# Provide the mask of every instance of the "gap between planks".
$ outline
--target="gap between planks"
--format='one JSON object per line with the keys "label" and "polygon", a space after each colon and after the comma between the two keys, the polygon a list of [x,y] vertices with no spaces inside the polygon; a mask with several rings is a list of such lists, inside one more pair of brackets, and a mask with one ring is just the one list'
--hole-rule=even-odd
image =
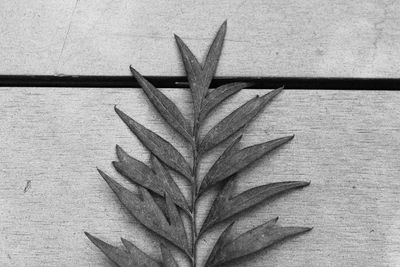
{"label": "gap between planks", "polygon": [[[217,87],[223,84],[235,82],[248,82],[254,84],[247,89],[270,89],[285,86],[285,89],[336,90],[372,90],[395,91],[400,90],[400,78],[353,78],[347,77],[343,78],[329,77],[263,77],[237,76],[235,77],[215,77],[212,82],[211,88]],[[61,75],[57,76],[51,75],[0,75],[0,87],[78,87],[121,88],[136,88],[140,87],[136,80],[131,76],[95,76]],[[184,76],[144,76],[158,88],[183,88],[188,87],[187,78]]]}

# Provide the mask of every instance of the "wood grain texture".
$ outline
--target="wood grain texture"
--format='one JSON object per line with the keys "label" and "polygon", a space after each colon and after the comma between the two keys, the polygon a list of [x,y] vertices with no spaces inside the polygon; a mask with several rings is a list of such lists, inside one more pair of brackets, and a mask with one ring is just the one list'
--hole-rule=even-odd
{"label": "wood grain texture", "polygon": [[[398,266],[400,262],[400,160],[400,94],[395,92],[325,91],[284,91],[245,131],[242,147],[293,133],[297,136],[291,142],[258,163],[256,167],[242,173],[238,191],[269,182],[292,180],[312,181],[310,186],[275,199],[269,205],[261,205],[247,214],[247,218],[240,217],[234,230],[240,233],[279,215],[282,226],[298,225],[315,227],[311,232],[275,247],[235,266]],[[181,138],[166,127],[141,91],[136,89],[2,88],[0,102],[0,178],[2,182],[0,188],[0,266],[112,266],[102,253],[84,236],[83,231],[88,231],[113,244],[120,244],[119,237],[126,238],[154,257],[161,257],[157,240],[131,217],[95,170],[96,165],[123,182],[112,168],[111,161],[115,159],[115,144],[119,144],[131,155],[142,160],[148,160],[148,153],[112,110],[114,104],[136,119],[175,144],[184,155],[188,155]],[[244,90],[223,106],[207,122],[205,130],[247,99],[262,91]],[[185,116],[190,116],[190,95],[188,90],[166,89],[165,93],[178,104]],[[204,260],[222,227],[218,227],[200,242],[199,257]],[[224,148],[220,147],[203,161],[202,174]],[[204,219],[206,214],[205,206],[213,199],[210,192],[200,203],[199,217]],[[187,189],[187,182],[177,178],[183,189]]]}
{"label": "wood grain texture", "polygon": [[217,75],[284,76],[300,76],[399,77],[400,53],[400,1],[358,0],[354,1],[336,0],[327,2],[319,0],[305,1],[263,1],[231,0],[171,1],[121,0],[111,1],[95,0],[87,1],[71,0],[67,1],[55,0],[20,1],[4,0],[0,4],[1,23],[0,28],[0,74],[67,74],[130,75],[127,67],[131,64],[145,75],[181,75],[183,71],[173,37],[173,32],[182,37],[198,57],[203,55],[221,23],[228,18],[228,32]]}

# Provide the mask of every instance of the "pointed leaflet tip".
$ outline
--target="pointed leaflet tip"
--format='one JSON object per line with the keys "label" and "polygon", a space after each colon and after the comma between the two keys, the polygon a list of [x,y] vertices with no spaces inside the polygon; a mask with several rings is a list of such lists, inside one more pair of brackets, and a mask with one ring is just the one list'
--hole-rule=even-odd
{"label": "pointed leaflet tip", "polygon": [[218,196],[213,203],[205,220],[202,227],[202,231],[204,232],[209,229],[220,223],[231,219],[241,213],[249,210],[259,204],[273,197],[293,190],[302,188],[309,185],[309,182],[299,181],[292,181],[271,183],[264,185],[255,187],[247,190],[234,196],[231,192],[235,191],[230,187],[233,182],[232,178],[227,178],[228,181]]}
{"label": "pointed leaflet tip", "polygon": [[213,77],[215,74],[221,53],[226,33],[227,24],[226,21],[221,25],[208,51],[206,58],[202,67],[201,88],[201,97],[204,98],[207,93]]}
{"label": "pointed leaflet tip", "polygon": [[[136,258],[134,257],[130,254],[125,251],[120,249],[105,242],[93,236],[86,232],[85,233],[85,234],[93,244],[97,246],[108,258],[114,262],[119,266],[135,266],[140,265],[140,262],[136,261]],[[155,262],[154,261],[155,264],[150,265],[146,265],[148,266],[155,267],[160,266]]]}
{"label": "pointed leaflet tip", "polygon": [[131,248],[133,244],[129,241],[126,239],[121,237],[121,239],[120,237],[121,241],[123,244],[128,250],[129,252],[130,250],[130,246]]}
{"label": "pointed leaflet tip", "polygon": [[180,52],[181,58],[185,68],[186,73],[189,83],[192,97],[193,101],[194,112],[194,116],[196,119],[199,114],[203,98],[203,94],[204,88],[203,70],[200,64],[197,59],[187,46],[181,39],[179,36],[175,35],[175,39]]}
{"label": "pointed leaflet tip", "polygon": [[303,233],[310,231],[310,228],[306,227],[281,227],[275,224],[278,218],[275,218],[240,235],[224,246],[208,266],[219,266],[224,263],[249,255],[266,248],[276,243]]}
{"label": "pointed leaflet tip", "polygon": [[105,180],[109,178],[101,169],[97,168],[97,170],[99,173]]}
{"label": "pointed leaflet tip", "polygon": [[200,191],[203,192],[210,187],[218,183],[232,175],[242,170],[271,151],[279,147],[293,139],[294,135],[291,135],[251,146],[242,149],[234,152],[230,155],[224,158],[218,160],[214,163],[205,176],[200,187]]}
{"label": "pointed leaflet tip", "polygon": [[90,240],[95,237],[92,236],[92,235],[85,231],[84,232],[84,233]]}
{"label": "pointed leaflet tip", "polygon": [[192,172],[190,167],[188,163],[179,151],[166,140],[154,132],[148,129],[142,125],[137,122],[133,119],[117,108],[115,108],[116,112],[122,120],[128,127],[137,137],[147,149],[149,149],[156,156],[167,165],[173,169],[181,174],[191,182],[193,181]]}
{"label": "pointed leaflet tip", "polygon": [[168,125],[184,137],[187,141],[192,142],[192,128],[189,123],[175,104],[164,94],[158,89],[154,86],[137,71],[131,67],[131,71],[133,75],[140,85],[150,101],[158,112],[164,118]]}
{"label": "pointed leaflet tip", "polygon": [[96,237],[85,231],[84,233],[91,242],[103,251],[103,248],[108,245],[109,246],[111,245],[109,245],[100,239]]}
{"label": "pointed leaflet tip", "polygon": [[120,161],[123,161],[124,157],[125,158],[127,154],[117,143],[116,147],[116,151],[117,157]]}
{"label": "pointed leaflet tip", "polygon": [[282,87],[275,89],[266,94],[261,97],[263,105],[264,105],[274,98],[284,90],[284,89],[283,85]]}
{"label": "pointed leaflet tip", "polygon": [[[190,256],[189,246],[186,238],[182,238],[183,235],[187,236],[184,229],[180,222],[175,225],[170,225],[166,219],[163,213],[154,201],[154,200],[148,191],[142,186],[139,187],[140,196],[127,189],[102,172],[100,173],[112,189],[122,203],[139,222],[152,231],[163,237],[179,248],[188,255]],[[171,204],[175,209],[176,213],[177,213],[175,205]]]}

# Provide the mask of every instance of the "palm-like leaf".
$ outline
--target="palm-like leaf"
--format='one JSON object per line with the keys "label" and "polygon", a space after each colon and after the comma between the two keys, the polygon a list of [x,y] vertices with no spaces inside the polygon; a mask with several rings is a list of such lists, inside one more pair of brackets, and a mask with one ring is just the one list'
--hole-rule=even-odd
{"label": "palm-like leaf", "polygon": [[[293,136],[284,137],[240,149],[239,145],[243,131],[247,126],[283,88],[276,89],[260,97],[256,96],[245,103],[219,122],[201,139],[199,134],[201,126],[211,111],[231,96],[251,85],[247,83],[233,83],[224,85],[212,90],[209,88],[216,70],[222,49],[227,26],[225,21],[217,32],[202,65],[179,36],[174,35],[186,71],[193,102],[193,117],[191,123],[186,119],[175,104],[165,95],[131,66],[131,71],[152,104],[166,123],[191,144],[193,163],[190,165],[180,152],[166,140],[137,122],[115,106],[116,113],[150,152],[150,166],[130,156],[120,147],[116,146],[118,161],[112,162],[115,169],[122,175],[138,186],[140,194],[133,193],[100,170],[101,175],[131,214],[148,229],[163,239],[160,244],[161,252],[161,262],[155,260],[127,240],[123,239],[124,249],[113,246],[87,233],[87,237],[109,258],[119,266],[178,267],[174,257],[164,242],[165,240],[174,245],[188,257],[192,267],[196,266],[197,257],[196,246],[199,239],[204,232],[212,229],[215,225],[228,220],[270,198],[290,190],[307,186],[309,182],[294,181],[271,183],[249,189],[236,195],[233,193],[238,173],[266,154],[291,140]],[[228,226],[218,239],[207,261],[206,266],[218,266],[249,255],[268,247],[288,237],[303,233],[311,229],[304,227],[278,227],[275,219],[237,236],[233,232],[233,222]],[[196,216],[197,200],[208,188],[223,182],[223,188],[219,191],[199,232],[197,230]],[[225,141],[230,143],[210,169],[202,180],[200,188],[196,188],[200,180],[198,168],[203,155]],[[191,190],[190,205],[170,174],[168,168],[177,172],[190,181]],[[190,227],[190,233],[187,233],[181,216],[176,206],[180,207],[186,214]]]}

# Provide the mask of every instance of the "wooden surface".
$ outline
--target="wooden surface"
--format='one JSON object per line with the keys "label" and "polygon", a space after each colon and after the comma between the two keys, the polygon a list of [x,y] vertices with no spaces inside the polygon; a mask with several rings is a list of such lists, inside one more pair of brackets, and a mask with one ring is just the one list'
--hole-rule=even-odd
{"label": "wooden surface", "polygon": [[269,1],[225,0],[177,1],[117,0],[113,1],[95,0],[86,1],[74,0],[23,0],[19,1],[2,0],[0,4],[0,15],[2,19],[0,26],[0,74],[74,74],[129,75],[128,65],[132,64],[145,75],[180,75],[182,71],[172,33],[179,34],[198,55],[203,55],[220,24],[228,18],[228,31],[218,75],[285,76],[300,76],[399,77],[400,53],[400,1],[390,1],[363,0],[349,1],[343,0],[323,1],[319,0],[305,1]]}
{"label": "wooden surface", "polygon": [[[173,37],[173,33],[180,35],[197,56],[203,56],[220,24],[228,18],[228,31],[217,75],[238,76],[400,77],[400,1],[317,1],[262,1],[230,0],[174,1],[26,0],[21,1],[1,0],[0,5],[0,74],[31,74],[128,75],[130,63],[145,75],[182,75],[183,71]],[[296,137],[291,143],[257,163],[254,169],[243,172],[239,191],[269,182],[291,180],[311,180],[310,187],[280,197],[248,213],[247,219],[239,219],[235,229],[239,233],[279,215],[281,225],[302,225],[315,227],[310,233],[275,247],[251,260],[240,262],[238,266],[400,266],[400,92],[295,90],[285,92],[249,127],[242,142],[243,146],[294,133]],[[132,155],[147,161],[147,152],[114,113],[113,108],[115,104],[139,121],[168,139],[187,155],[181,139],[163,124],[139,89],[59,88],[0,88],[0,230],[0,266],[113,266],[83,234],[86,230],[113,244],[119,244],[119,237],[125,237],[156,258],[160,257],[156,239],[129,215],[96,171],[96,166],[124,181],[112,168],[111,161],[115,159],[115,144],[119,144]],[[267,91],[245,90],[222,107],[208,122],[206,129],[248,98]],[[186,116],[190,116],[190,98],[187,90],[165,89],[166,93],[178,104]],[[200,241],[199,256],[204,260],[220,231],[221,227]],[[203,173],[223,149],[219,148],[203,161]],[[210,193],[201,203],[199,215],[203,219],[212,198]],[[187,191],[187,185],[180,179],[181,188]]]}
{"label": "wooden surface", "polygon": [[[324,91],[293,90],[284,92],[253,122],[245,133],[242,147],[292,133],[296,135],[293,141],[259,162],[255,168],[242,173],[239,190],[273,181],[300,180],[312,181],[310,186],[278,198],[249,212],[246,219],[240,218],[234,231],[240,232],[279,215],[281,225],[302,225],[315,227],[310,233],[277,246],[249,261],[240,262],[239,266],[400,266],[400,260],[400,115],[400,94],[396,92]],[[181,139],[163,124],[157,113],[149,104],[140,89],[22,88],[1,88],[0,109],[0,180],[0,230],[0,266],[113,266],[85,236],[82,231],[88,231],[113,244],[119,244],[119,237],[125,237],[156,258],[160,257],[156,239],[129,215],[96,171],[96,166],[124,181],[111,167],[111,161],[115,159],[115,144],[119,144],[133,156],[147,161],[147,152],[112,110],[115,104],[139,121],[168,139],[187,155]],[[263,90],[248,90],[240,93],[222,107],[208,121],[205,130],[245,100]],[[190,99],[187,89],[165,89],[165,93],[179,105],[185,115],[189,116]],[[219,232],[221,227],[200,241],[199,257],[204,259]],[[199,216],[203,219],[212,193],[201,202]],[[204,160],[203,171],[221,151],[222,146]],[[179,182],[185,190],[185,182],[179,178]]]}

